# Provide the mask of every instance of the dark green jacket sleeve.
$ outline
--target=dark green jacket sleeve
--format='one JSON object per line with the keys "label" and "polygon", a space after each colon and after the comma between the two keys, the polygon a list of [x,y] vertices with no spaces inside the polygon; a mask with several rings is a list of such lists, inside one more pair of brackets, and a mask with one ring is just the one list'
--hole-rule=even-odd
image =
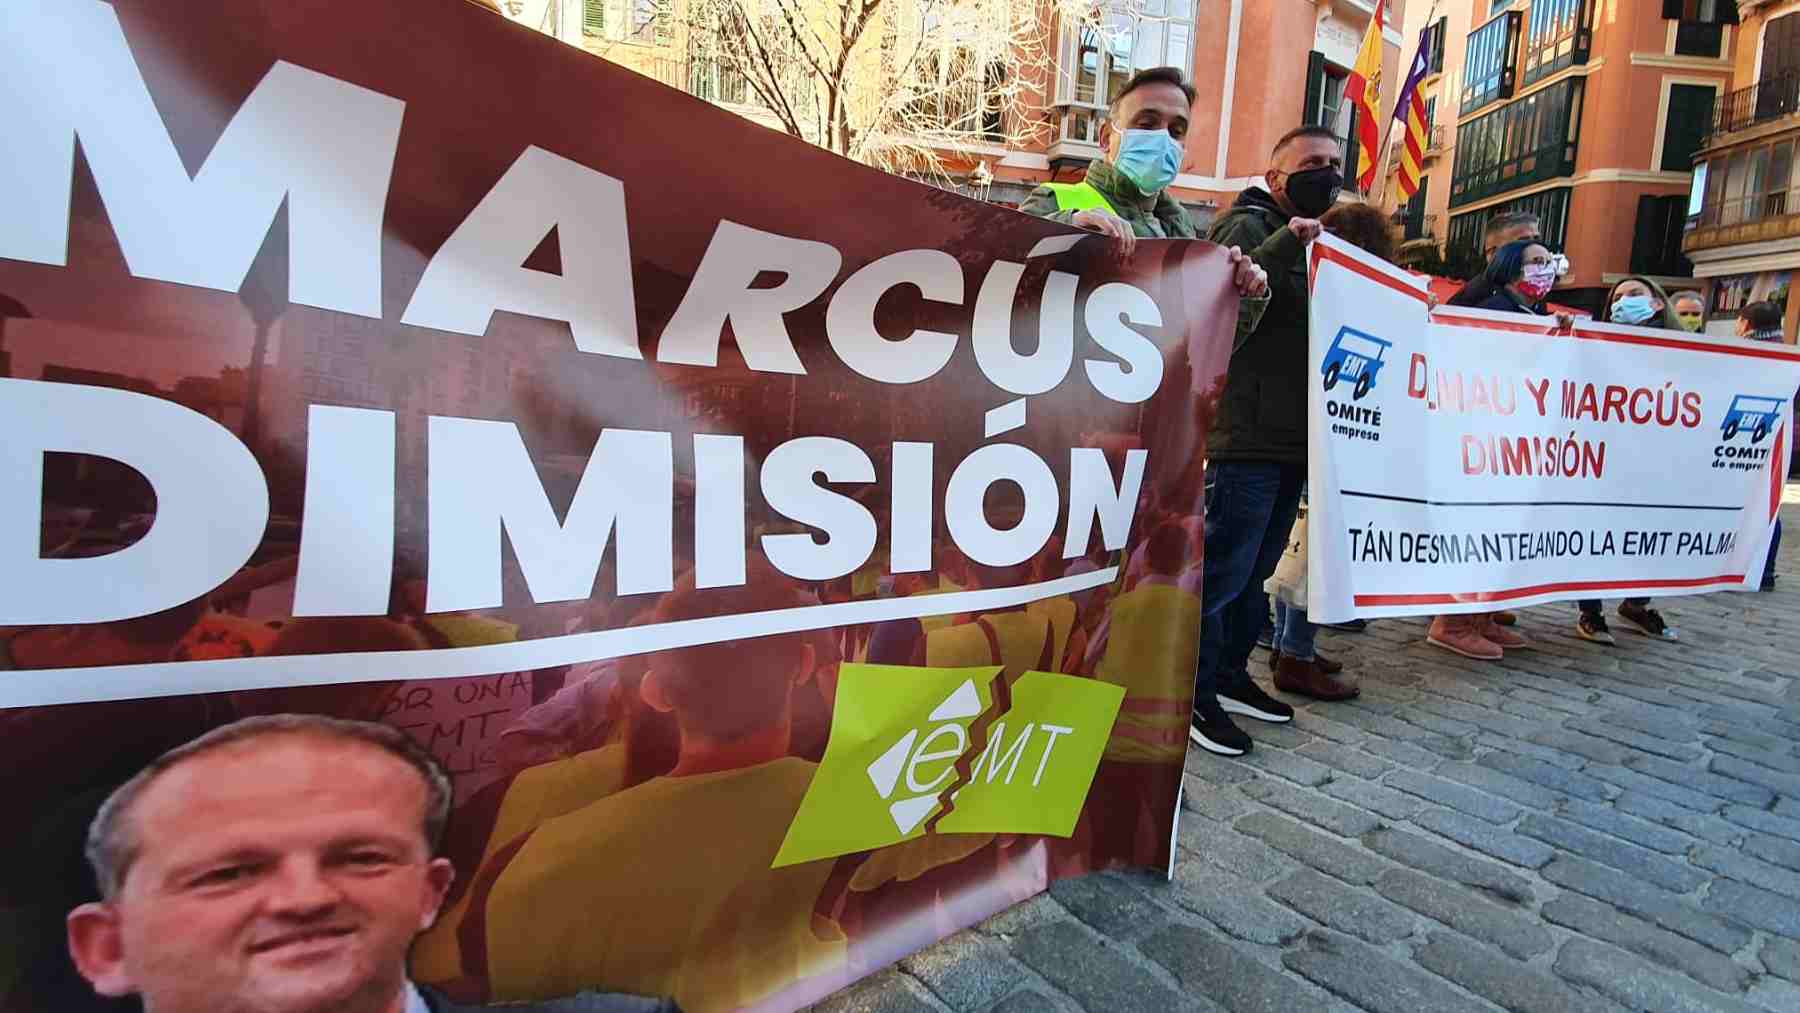
{"label": "dark green jacket sleeve", "polygon": [[1222,246],[1235,246],[1244,251],[1268,274],[1269,294],[1260,300],[1242,300],[1234,341],[1234,352],[1246,343],[1259,325],[1264,311],[1272,300],[1304,295],[1306,276],[1304,269],[1305,247],[1294,233],[1285,226],[1271,229],[1269,220],[1258,213],[1230,214],[1216,223],[1208,238]]}
{"label": "dark green jacket sleeve", "polygon": [[1046,186],[1036,187],[1019,208],[1021,212],[1034,216],[1066,224],[1071,224],[1076,211],[1065,211],[1060,209],[1056,195]]}

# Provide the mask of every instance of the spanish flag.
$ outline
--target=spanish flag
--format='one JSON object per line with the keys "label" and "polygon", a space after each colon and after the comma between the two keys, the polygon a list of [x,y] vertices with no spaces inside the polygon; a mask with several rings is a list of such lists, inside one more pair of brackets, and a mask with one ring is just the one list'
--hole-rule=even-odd
{"label": "spanish flag", "polygon": [[1365,194],[1370,193],[1376,178],[1382,131],[1379,113],[1381,92],[1384,19],[1386,0],[1377,0],[1374,13],[1361,44],[1356,63],[1347,80],[1345,94],[1357,111],[1356,124],[1359,151],[1355,175],[1358,187]]}
{"label": "spanish flag", "polygon": [[1418,47],[1396,105],[1394,118],[1402,122],[1404,133],[1398,176],[1402,201],[1409,200],[1417,193],[1422,172],[1423,153],[1428,146],[1427,133],[1429,126],[1425,100],[1421,92],[1422,81],[1427,76],[1433,55],[1429,50],[1429,28],[1421,32]]}

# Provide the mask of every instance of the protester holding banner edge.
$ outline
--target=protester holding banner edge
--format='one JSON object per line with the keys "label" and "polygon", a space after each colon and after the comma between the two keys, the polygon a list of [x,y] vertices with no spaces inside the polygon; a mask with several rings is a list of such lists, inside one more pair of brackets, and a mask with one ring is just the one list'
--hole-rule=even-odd
{"label": "protester holding banner edge", "polygon": [[[1189,738],[1209,752],[1238,756],[1252,748],[1253,740],[1232,722],[1231,713],[1280,724],[1292,720],[1293,708],[1265,693],[1250,677],[1247,663],[1268,608],[1264,586],[1288,544],[1306,474],[1307,418],[1306,372],[1309,308],[1305,247],[1323,231],[1317,218],[1333,206],[1343,185],[1343,155],[1337,138],[1326,127],[1304,126],[1287,132],[1273,148],[1263,187],[1251,187],[1211,226],[1212,241],[1247,248],[1270,275],[1270,306],[1248,334],[1240,327],[1223,395],[1208,438],[1206,533],[1201,650],[1195,678],[1195,706]],[[1309,669],[1305,695],[1334,700],[1355,696],[1358,690],[1315,668]]]}
{"label": "protester holding banner edge", "polygon": [[[1765,300],[1747,304],[1739,312],[1735,335],[1748,340],[1775,343],[1786,343],[1782,329],[1783,313],[1781,305]],[[1781,521],[1777,515],[1759,590],[1766,593],[1774,591],[1776,583],[1775,568],[1782,531]],[[1676,299],[1680,300],[1681,294],[1677,294]]]}
{"label": "protester holding banner edge", "polygon": [[[1318,652],[1314,646],[1318,627],[1308,617],[1303,590],[1299,595],[1277,592],[1274,586],[1280,582],[1279,570],[1264,589],[1274,595],[1275,618],[1271,640],[1269,664],[1276,687],[1285,692],[1302,692],[1307,675],[1303,669],[1315,666],[1329,676],[1343,672],[1343,664]],[[1373,205],[1363,202],[1349,202],[1336,205],[1321,217],[1324,230],[1392,264],[1396,250],[1388,216]],[[1301,546],[1302,563],[1304,556],[1304,540],[1297,537],[1292,542]],[[1307,506],[1303,489],[1301,516],[1305,516]],[[1296,532],[1303,532],[1302,525],[1296,524]]]}
{"label": "protester holding banner edge", "polygon": [[[1075,183],[1048,183],[1037,186],[1018,210],[1027,214],[1060,222],[1112,237],[1129,256],[1139,238],[1199,238],[1199,231],[1186,209],[1166,191],[1179,173],[1190,114],[1197,92],[1178,67],[1154,67],[1135,72],[1114,99],[1101,135],[1106,157],[1091,162],[1082,181]],[[1264,269],[1234,245],[1228,251],[1234,274],[1234,286],[1241,299],[1238,326],[1240,336],[1255,326],[1268,302],[1269,290]]]}

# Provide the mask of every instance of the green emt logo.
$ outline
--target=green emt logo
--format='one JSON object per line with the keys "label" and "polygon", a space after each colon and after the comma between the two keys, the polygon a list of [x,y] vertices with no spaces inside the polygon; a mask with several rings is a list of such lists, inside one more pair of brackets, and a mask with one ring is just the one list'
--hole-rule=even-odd
{"label": "green emt logo", "polygon": [[1122,686],[1045,672],[1027,672],[1009,687],[1003,683],[1000,666],[957,669],[845,664],[841,669],[829,741],[823,758],[773,865],[778,867],[882,847],[931,833],[1023,833],[1066,837],[1072,834],[1124,695]]}

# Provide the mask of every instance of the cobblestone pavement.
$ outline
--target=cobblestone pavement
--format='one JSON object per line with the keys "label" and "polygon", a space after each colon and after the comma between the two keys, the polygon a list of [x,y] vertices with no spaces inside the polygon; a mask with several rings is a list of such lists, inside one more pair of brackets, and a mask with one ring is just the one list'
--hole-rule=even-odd
{"label": "cobblestone pavement", "polygon": [[1304,705],[1291,727],[1245,721],[1257,748],[1239,762],[1190,750],[1175,879],[1108,873],[1056,884],[1047,894],[961,933],[814,1007],[821,1013],[1079,1010],[1383,1011],[1800,1010],[1800,519],[1791,486],[1780,591],[1664,600],[1658,606],[1683,635],[1680,644],[1654,642],[1614,624],[1620,644],[1612,650],[1575,639],[1573,603],[1524,610],[1519,627],[1537,645],[1494,664],[1466,661],[1425,644],[1423,620],[1379,620],[1364,635],[1326,634],[1319,645],[1362,681],[1358,701]]}

